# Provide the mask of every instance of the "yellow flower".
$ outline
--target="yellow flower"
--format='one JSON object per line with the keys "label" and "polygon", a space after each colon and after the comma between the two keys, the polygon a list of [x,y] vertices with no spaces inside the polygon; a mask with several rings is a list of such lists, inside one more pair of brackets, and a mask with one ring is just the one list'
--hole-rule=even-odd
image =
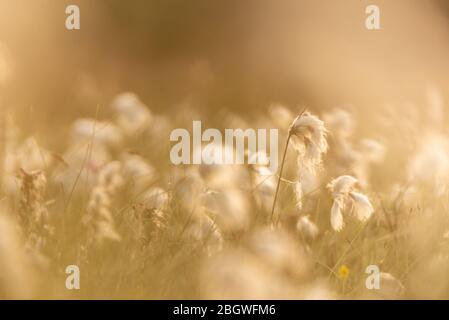
{"label": "yellow flower", "polygon": [[341,265],[338,271],[338,277],[343,280],[346,280],[349,275],[350,271],[348,267],[346,265],[342,265],[342,267]]}

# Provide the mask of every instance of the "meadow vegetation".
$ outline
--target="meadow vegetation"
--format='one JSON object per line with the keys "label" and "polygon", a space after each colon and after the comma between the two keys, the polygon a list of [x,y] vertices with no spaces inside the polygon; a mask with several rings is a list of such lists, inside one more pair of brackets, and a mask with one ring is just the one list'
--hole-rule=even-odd
{"label": "meadow vegetation", "polygon": [[[279,132],[279,170],[274,174],[262,164],[224,165],[173,165],[169,160],[171,131],[176,128],[189,128],[195,119],[204,119],[189,105],[176,115],[155,112],[134,93],[121,93],[106,107],[93,115],[80,114],[64,135],[30,134],[17,124],[21,117],[11,109],[2,111],[1,135],[0,258],[0,298],[89,298],[162,299],[166,298],[249,299],[358,299],[449,298],[449,138],[444,123],[444,105],[438,91],[431,91],[425,110],[411,107],[404,113],[389,105],[380,110],[375,118],[367,119],[350,108],[317,109],[279,105],[262,107],[250,117],[223,110],[217,116],[220,128],[277,128]],[[67,265],[79,265],[81,277],[80,290],[67,290],[65,285]],[[368,290],[366,268],[376,264],[381,272],[380,290]],[[369,122],[377,124],[378,130],[367,135],[363,128]],[[47,142],[58,140],[56,146]]]}

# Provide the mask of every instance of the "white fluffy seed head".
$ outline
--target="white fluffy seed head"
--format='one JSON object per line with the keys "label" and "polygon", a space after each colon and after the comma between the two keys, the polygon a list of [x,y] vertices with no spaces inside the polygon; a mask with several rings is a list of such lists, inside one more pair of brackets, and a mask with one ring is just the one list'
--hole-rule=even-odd
{"label": "white fluffy seed head", "polygon": [[112,104],[112,108],[116,113],[116,122],[119,127],[128,135],[133,135],[143,130],[151,124],[153,118],[150,110],[139,98],[136,94],[128,92],[119,95],[113,100]]}
{"label": "white fluffy seed head", "polygon": [[293,122],[290,128],[290,132],[294,146],[302,156],[304,164],[313,168],[320,164],[322,160],[322,155],[327,152],[328,146],[326,138],[327,134],[327,130],[324,125],[324,122],[317,117],[308,112],[305,112],[296,118]]}
{"label": "white fluffy seed head", "polygon": [[123,141],[123,136],[121,130],[116,126],[112,123],[108,122],[98,121],[94,119],[88,118],[81,118],[76,120],[72,127],[71,133],[72,139],[75,143],[84,143],[87,141],[93,140],[104,145],[109,147],[113,147],[120,146]]}
{"label": "white fluffy seed head", "polygon": [[354,191],[349,193],[349,194],[353,201],[353,212],[357,218],[361,221],[365,221],[369,219],[374,211],[373,207],[369,199],[366,195]]}
{"label": "white fluffy seed head", "polygon": [[438,194],[447,189],[447,180],[449,176],[449,144],[445,136],[433,134],[428,134],[423,136],[422,141],[418,147],[417,151],[409,161],[407,168],[408,180],[412,183],[418,185],[425,185],[431,187]]}
{"label": "white fluffy seed head", "polygon": [[323,117],[326,124],[332,135],[337,137],[344,138],[351,136],[353,129],[353,120],[350,113],[345,110],[341,109],[337,109],[325,114]]}
{"label": "white fluffy seed head", "polygon": [[357,179],[348,175],[344,175],[332,180],[327,186],[331,193],[334,201],[331,210],[331,215],[330,219],[332,228],[337,232],[342,230],[344,226],[343,213],[349,205],[352,209],[352,213],[359,221],[365,221],[369,219],[373,213],[374,209],[368,197],[360,192],[355,191]]}
{"label": "white fluffy seed head", "polygon": [[331,220],[330,218],[332,228],[336,231],[338,232],[342,230],[344,225],[342,210],[342,202],[336,199],[333,203],[331,210]]}
{"label": "white fluffy seed head", "polygon": [[315,223],[310,220],[309,216],[301,216],[298,220],[296,227],[299,232],[307,238],[310,239],[315,239],[319,232],[319,230]]}
{"label": "white fluffy seed head", "polygon": [[384,145],[378,141],[373,139],[362,139],[359,144],[360,148],[360,151],[363,157],[364,158],[370,162],[376,163],[380,162],[384,159],[386,150]]}
{"label": "white fluffy seed head", "polygon": [[357,179],[349,175],[344,175],[336,178],[330,182],[327,186],[334,198],[338,198],[337,197],[348,193],[352,190],[353,190],[358,181]]}
{"label": "white fluffy seed head", "polygon": [[120,161],[113,161],[108,163],[103,167],[100,170],[98,174],[98,185],[106,189],[108,192],[113,194],[117,190],[124,184],[124,179],[121,171],[122,167]]}
{"label": "white fluffy seed head", "polygon": [[405,291],[405,288],[401,281],[399,280],[389,273],[380,272],[381,282],[381,288],[382,292],[386,297],[393,298],[401,298]]}

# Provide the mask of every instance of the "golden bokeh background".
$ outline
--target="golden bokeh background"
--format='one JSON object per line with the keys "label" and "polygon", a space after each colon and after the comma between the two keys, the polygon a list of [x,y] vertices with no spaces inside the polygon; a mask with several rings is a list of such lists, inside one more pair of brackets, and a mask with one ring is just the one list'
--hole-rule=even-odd
{"label": "golden bokeh background", "polygon": [[[449,3],[445,0],[282,0],[215,1],[205,0],[0,0],[0,187],[0,239],[0,274],[0,297],[13,298],[320,298],[449,298],[448,218],[449,144],[447,128],[449,92]],[[291,132],[289,126],[305,105],[309,111],[292,123],[310,121],[298,126],[296,147],[288,146],[278,203],[274,203],[281,227],[268,226],[277,176],[264,177],[261,167],[173,166],[169,160],[169,134],[173,128],[191,128],[192,120],[202,120],[206,128],[279,128],[281,147]],[[347,227],[330,220],[343,200],[330,181],[349,174],[358,178],[343,195],[369,220],[344,216]],[[373,262],[382,266],[384,280],[393,287],[384,297],[365,291],[365,267]],[[80,264],[83,291],[67,291],[64,286],[66,265]],[[65,27],[67,5],[78,4],[81,14],[81,29],[69,31]],[[365,29],[366,7],[371,4],[379,5],[381,29],[372,31]],[[308,169],[308,148],[314,152],[316,168]]]}
{"label": "golden bokeh background", "polygon": [[[181,101],[188,100],[205,109],[214,110],[224,107],[242,111],[263,108],[274,101],[289,104],[309,104],[319,108],[350,103],[374,112],[377,105],[389,102],[418,101],[423,99],[423,88],[431,84],[447,89],[449,15],[446,1],[375,1],[381,10],[381,30],[373,32],[364,28],[365,8],[371,1],[348,0],[343,3],[332,1],[284,1],[280,4],[272,1],[237,1],[215,2],[196,0],[187,2],[179,0],[161,1],[62,1],[40,0],[31,2],[2,0],[0,4],[0,39],[2,43],[2,104],[24,109],[32,107],[38,114],[52,109],[52,114],[64,117],[77,114],[79,109],[89,112],[97,105],[106,105],[117,92],[128,90],[136,92],[156,110],[174,110]],[[81,29],[76,31],[65,30],[65,7],[70,4],[79,4],[81,12]]]}

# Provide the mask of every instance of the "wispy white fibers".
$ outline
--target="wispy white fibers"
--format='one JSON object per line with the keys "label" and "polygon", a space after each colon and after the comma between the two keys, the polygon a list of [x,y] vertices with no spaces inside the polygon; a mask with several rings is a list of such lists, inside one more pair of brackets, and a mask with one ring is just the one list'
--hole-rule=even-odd
{"label": "wispy white fibers", "polygon": [[323,118],[326,124],[327,129],[330,131],[332,136],[336,138],[336,140],[343,140],[351,136],[354,130],[354,125],[353,120],[351,115],[348,111],[341,109],[335,109],[330,112],[324,114]]}
{"label": "wispy white fibers", "polygon": [[360,152],[362,156],[365,160],[369,162],[376,163],[380,162],[384,159],[386,151],[384,145],[378,141],[373,139],[366,138],[361,140],[360,139],[359,146]]}
{"label": "wispy white fibers", "polygon": [[324,122],[314,115],[308,112],[304,112],[302,115],[295,119],[291,127],[291,132],[293,144],[294,146],[302,156],[302,162],[308,167],[314,168],[321,163],[323,154],[327,152],[328,144],[326,139],[327,131],[324,125]]}
{"label": "wispy white fibers", "polygon": [[142,102],[136,94],[128,92],[126,92],[119,95],[113,100],[112,104],[112,108],[116,113],[116,123],[126,134],[131,136],[141,131],[151,123],[152,119],[152,114],[148,107]]}
{"label": "wispy white fibers", "polygon": [[341,231],[343,228],[344,224],[342,210],[343,205],[342,201],[338,199],[334,199],[334,201],[331,210],[331,220],[330,218],[332,228],[336,231]]}
{"label": "wispy white fibers", "polygon": [[361,193],[353,191],[349,193],[349,195],[353,200],[354,212],[359,220],[364,221],[370,218],[370,217],[374,210],[371,203],[370,202],[369,198],[365,195]]}
{"label": "wispy white fibers", "polygon": [[72,140],[76,143],[84,144],[85,143],[93,140],[97,143],[103,144],[109,147],[115,147],[120,146],[123,141],[123,137],[120,128],[114,125],[113,123],[104,121],[98,121],[94,119],[88,118],[80,118],[75,121],[73,125],[71,130]]}
{"label": "wispy white fibers", "polygon": [[423,138],[417,150],[417,151],[409,161],[407,169],[409,182],[420,185],[424,185],[433,190],[438,194],[441,194],[447,187],[447,180],[449,177],[449,144],[445,136],[437,134],[426,134]]}
{"label": "wispy white fibers", "polygon": [[332,193],[332,194],[334,198],[339,198],[345,195],[354,188],[355,184],[359,181],[357,179],[351,176],[347,175],[343,175],[331,181],[328,185],[328,187]]}
{"label": "wispy white fibers", "polygon": [[301,216],[298,220],[297,224],[296,225],[297,230],[307,239],[315,239],[319,232],[319,230],[317,226],[314,222],[310,220],[309,216]]}
{"label": "wispy white fibers", "polygon": [[[294,120],[290,126],[283,155],[271,213],[271,218],[273,219],[281,178],[290,139],[298,153],[297,159],[299,170],[299,184],[295,186],[296,199],[298,204],[302,205],[302,201],[298,201],[298,195],[301,195],[309,187],[315,184],[316,176],[316,169],[320,167],[323,154],[327,152],[328,144],[326,139],[327,131],[322,120],[308,112],[304,109]],[[302,189],[300,193],[298,188]],[[307,179],[302,178],[307,177]]]}
{"label": "wispy white fibers", "polygon": [[354,216],[361,221],[365,221],[370,218],[374,210],[369,198],[365,195],[356,191],[356,185],[359,181],[355,178],[348,175],[344,175],[332,180],[327,186],[331,193],[334,201],[331,210],[331,215],[330,219],[332,228],[336,231],[341,231],[344,226],[344,221],[343,214],[349,208]]}

